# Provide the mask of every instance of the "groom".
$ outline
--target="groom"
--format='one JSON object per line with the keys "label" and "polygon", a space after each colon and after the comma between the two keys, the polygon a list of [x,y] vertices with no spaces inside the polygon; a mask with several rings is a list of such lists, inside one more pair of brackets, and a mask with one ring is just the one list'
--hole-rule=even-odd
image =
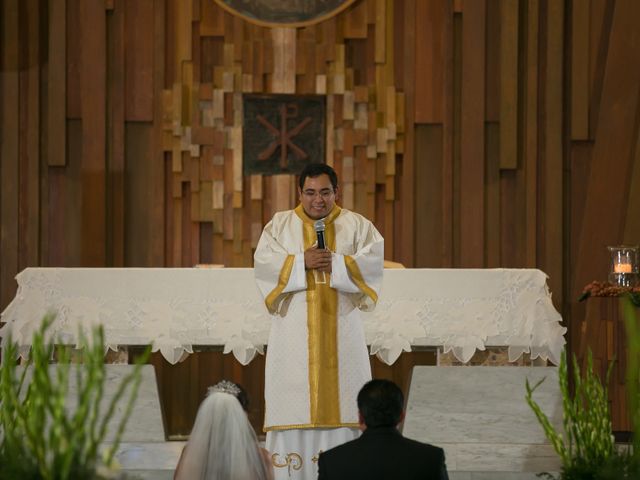
{"label": "groom", "polygon": [[403,437],[396,427],[404,418],[403,395],[399,387],[390,381],[377,379],[369,381],[360,391],[357,399],[361,429],[365,430],[359,438],[322,453],[319,458],[319,480],[385,480],[395,478],[406,480],[448,480],[443,449]]}

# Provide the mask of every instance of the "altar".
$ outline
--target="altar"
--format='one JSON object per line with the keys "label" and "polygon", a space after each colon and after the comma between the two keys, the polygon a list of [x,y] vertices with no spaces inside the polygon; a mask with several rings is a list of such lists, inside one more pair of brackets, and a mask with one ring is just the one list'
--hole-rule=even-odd
{"label": "altar", "polygon": [[[160,352],[167,362],[174,364],[199,346],[218,345],[245,366],[258,354],[263,354],[268,340],[270,317],[258,293],[251,268],[28,268],[17,275],[18,289],[16,296],[0,316],[5,324],[0,330],[3,345],[10,334],[19,347],[21,357],[28,354],[32,335],[48,311],[57,314],[49,333],[58,343],[76,346],[80,329],[102,323],[105,333],[105,349],[117,350],[120,346],[153,344],[153,352]],[[403,352],[418,347],[438,347],[442,353],[452,352],[462,363],[468,362],[476,351],[492,346],[508,346],[509,361],[516,361],[523,353],[558,365],[565,340],[561,317],[552,304],[544,273],[536,269],[387,269],[384,273],[383,289],[376,310],[363,314],[367,342],[371,353],[387,364],[393,364]]]}

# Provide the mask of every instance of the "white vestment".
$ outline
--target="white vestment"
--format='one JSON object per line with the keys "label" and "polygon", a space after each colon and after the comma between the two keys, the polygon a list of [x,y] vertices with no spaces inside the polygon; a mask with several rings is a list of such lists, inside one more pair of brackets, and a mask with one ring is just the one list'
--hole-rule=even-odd
{"label": "white vestment", "polygon": [[316,243],[314,223],[300,205],[294,210],[276,213],[264,229],[254,256],[256,281],[272,318],[266,361],[265,382],[265,430],[267,434],[267,449],[271,452],[277,478],[316,478],[317,458],[318,453],[357,436],[358,417],[356,400],[359,389],[371,378],[370,364],[359,310],[367,311],[374,308],[379,294],[383,276],[384,240],[370,221],[358,214],[335,206],[325,219],[325,244],[332,253],[332,274],[326,274],[313,270],[305,271],[304,251]]}

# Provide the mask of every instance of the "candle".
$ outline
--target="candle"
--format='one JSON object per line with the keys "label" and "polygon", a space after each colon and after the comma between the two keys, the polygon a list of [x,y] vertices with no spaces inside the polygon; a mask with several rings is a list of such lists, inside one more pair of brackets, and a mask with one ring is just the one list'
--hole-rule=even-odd
{"label": "candle", "polygon": [[629,263],[616,263],[614,266],[614,272],[617,273],[632,273],[632,265]]}

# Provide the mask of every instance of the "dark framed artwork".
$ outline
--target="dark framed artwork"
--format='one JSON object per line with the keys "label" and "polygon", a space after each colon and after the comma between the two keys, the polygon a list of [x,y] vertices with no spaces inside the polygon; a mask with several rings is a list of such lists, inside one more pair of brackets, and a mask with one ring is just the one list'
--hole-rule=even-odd
{"label": "dark framed artwork", "polygon": [[326,144],[326,97],[321,95],[272,95],[244,94],[243,99],[243,167],[245,175],[258,174],[299,174],[308,163],[324,163]]}
{"label": "dark framed artwork", "polygon": [[346,9],[355,0],[215,0],[216,3],[231,13],[240,16],[246,20],[259,25],[272,27],[285,26],[295,27],[313,24],[327,19]]}

